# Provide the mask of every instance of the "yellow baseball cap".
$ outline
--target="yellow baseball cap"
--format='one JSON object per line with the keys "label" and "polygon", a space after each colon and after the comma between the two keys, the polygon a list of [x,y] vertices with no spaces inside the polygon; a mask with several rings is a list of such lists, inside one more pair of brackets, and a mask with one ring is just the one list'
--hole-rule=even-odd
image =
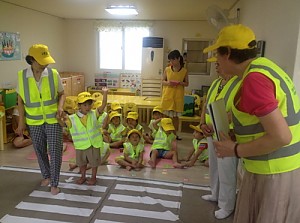
{"label": "yellow baseball cap", "polygon": [[133,129],[129,131],[127,135],[128,139],[129,137],[132,133],[137,133],[140,137],[141,138],[142,137],[141,132],[136,129]]}
{"label": "yellow baseball cap", "polygon": [[116,111],[114,110],[122,109],[122,107],[121,107],[119,102],[112,102],[111,105],[111,110]]}
{"label": "yellow baseball cap", "polygon": [[163,113],[162,108],[161,106],[156,106],[155,108],[154,106],[152,113],[156,111],[161,112],[159,113]]}
{"label": "yellow baseball cap", "polygon": [[33,57],[40,65],[46,65],[55,63],[55,61],[51,56],[47,46],[42,44],[36,44],[30,47],[28,55]]}
{"label": "yellow baseball cap", "polygon": [[172,122],[172,119],[170,118],[163,118],[161,121],[161,125],[164,130],[166,131],[175,130],[175,128]]}
{"label": "yellow baseball cap", "polygon": [[109,113],[109,120],[110,120],[114,117],[121,117],[121,114],[116,111],[113,111]]}
{"label": "yellow baseball cap", "polygon": [[93,105],[93,109],[96,109],[102,105],[102,101],[100,100],[96,100]]}
{"label": "yellow baseball cap", "polygon": [[132,118],[130,119],[138,120],[138,113],[136,112],[129,112],[126,119]]}
{"label": "yellow baseball cap", "polygon": [[220,47],[229,47],[233,49],[241,49],[239,50],[246,49],[250,49],[255,47],[253,46],[249,46],[249,43],[256,39],[254,32],[248,27],[241,24],[236,24],[238,25],[230,25],[223,28],[219,33],[216,42],[212,45],[204,49],[203,52],[206,53],[215,50]]}
{"label": "yellow baseball cap", "polygon": [[85,101],[90,100],[94,101],[94,100],[89,92],[82,92],[78,94],[77,101],[78,104],[84,103]]}
{"label": "yellow baseball cap", "polygon": [[217,58],[215,57],[211,57],[207,59],[207,62],[217,62]]}
{"label": "yellow baseball cap", "polygon": [[199,132],[203,133],[203,132],[200,127],[200,125],[195,126],[193,125],[189,125],[189,127]]}

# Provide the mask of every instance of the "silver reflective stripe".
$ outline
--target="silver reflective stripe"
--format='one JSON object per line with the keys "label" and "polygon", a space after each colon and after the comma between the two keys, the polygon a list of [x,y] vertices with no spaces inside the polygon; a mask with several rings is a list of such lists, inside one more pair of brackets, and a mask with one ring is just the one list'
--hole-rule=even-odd
{"label": "silver reflective stripe", "polygon": [[41,106],[40,102],[31,103],[30,98],[29,87],[29,83],[27,77],[26,79],[27,69],[24,69],[23,72],[23,85],[24,93],[25,103],[26,107],[31,108],[39,107]]}
{"label": "silver reflective stripe", "polygon": [[38,115],[34,116],[30,115],[27,113],[25,114],[26,118],[34,120],[42,120],[43,119],[43,115]]}
{"label": "silver reflective stripe", "polygon": [[[219,83],[220,83],[221,79],[220,80],[220,81],[213,82],[215,83],[209,88],[209,92],[208,92],[206,101],[208,102],[210,100],[212,92],[214,92],[214,90]],[[208,110],[206,107],[206,113],[208,116],[209,112],[208,114]]]}
{"label": "silver reflective stripe", "polygon": [[300,152],[300,142],[298,142],[292,145],[289,145],[285,147],[279,149],[269,154],[263,155],[262,156],[248,157],[245,159],[254,160],[262,160],[264,161],[269,160],[286,157],[294,155]]}
{"label": "silver reflective stripe", "polygon": [[239,78],[236,78],[231,84],[226,93],[224,97],[225,105],[227,105],[227,103],[231,94],[231,93],[236,85],[237,85],[240,80]]}
{"label": "silver reflective stripe", "polygon": [[[289,126],[293,126],[298,124],[300,119],[300,114],[299,110],[296,114],[294,107],[294,104],[292,98],[290,90],[281,76],[271,68],[266,66],[260,65],[251,65],[249,69],[249,70],[257,68],[259,69],[263,69],[267,71],[274,77],[280,80],[280,86],[286,94],[287,102],[287,112],[288,116],[284,118]],[[260,133],[265,131],[260,123],[246,126],[242,126],[242,124],[233,116],[234,129],[236,134],[241,135],[247,135]]]}

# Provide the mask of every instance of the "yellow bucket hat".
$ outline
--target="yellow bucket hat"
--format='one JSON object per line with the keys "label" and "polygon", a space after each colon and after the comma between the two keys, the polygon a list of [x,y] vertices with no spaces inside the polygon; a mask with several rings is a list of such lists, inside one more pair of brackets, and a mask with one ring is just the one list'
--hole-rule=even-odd
{"label": "yellow bucket hat", "polygon": [[172,119],[170,118],[163,118],[161,121],[161,125],[164,130],[166,131],[175,130],[175,128],[172,122]]}
{"label": "yellow bucket hat", "polygon": [[85,101],[90,100],[94,101],[94,100],[89,92],[82,92],[78,94],[77,101],[78,104],[84,103]]}
{"label": "yellow bucket hat", "polygon": [[113,112],[110,112],[109,116],[109,120],[110,120],[114,117],[121,117],[121,114],[116,111],[111,111]]}
{"label": "yellow bucket hat", "polygon": [[42,44],[36,44],[30,47],[28,55],[33,57],[40,65],[46,65],[55,63],[55,61],[51,56],[47,46]]}
{"label": "yellow bucket hat", "polygon": [[154,106],[152,113],[156,111],[161,112],[159,113],[163,113],[161,106],[156,106],[155,108]]}
{"label": "yellow bucket hat", "polygon": [[136,112],[129,112],[126,119],[132,118],[130,119],[138,120],[138,113]]}
{"label": "yellow bucket hat", "polygon": [[132,133],[137,133],[140,137],[141,139],[142,136],[140,132],[140,131],[137,130],[137,129],[133,129],[129,131],[127,135],[127,138],[129,138]]}
{"label": "yellow bucket hat", "polygon": [[189,127],[199,132],[203,133],[204,132],[200,129],[200,125],[195,126],[193,125],[189,125]]}
{"label": "yellow bucket hat", "polygon": [[253,46],[249,46],[249,43],[256,39],[254,32],[248,27],[240,24],[236,25],[230,25],[223,28],[219,33],[216,42],[212,45],[204,49],[203,52],[206,53],[215,50],[220,47],[229,47],[233,49],[241,49],[239,50],[245,49],[249,49],[253,48]]}
{"label": "yellow bucket hat", "polygon": [[112,102],[111,105],[111,110],[116,111],[114,110],[122,109],[122,106],[121,108],[120,103],[116,102]]}
{"label": "yellow bucket hat", "polygon": [[93,105],[93,109],[96,109],[102,105],[102,101],[100,100],[96,100]]}

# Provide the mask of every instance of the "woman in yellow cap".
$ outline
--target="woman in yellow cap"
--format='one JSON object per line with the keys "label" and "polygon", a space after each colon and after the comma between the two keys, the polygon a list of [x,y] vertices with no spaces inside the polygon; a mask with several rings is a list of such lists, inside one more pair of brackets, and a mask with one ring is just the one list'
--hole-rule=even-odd
{"label": "woman in yellow cap", "polygon": [[[19,121],[16,133],[21,136],[27,125],[31,136],[34,149],[36,153],[43,179],[41,182],[41,186],[51,186],[51,192],[54,196],[60,192],[58,187],[62,157],[63,146],[62,133],[62,128],[58,123],[57,118],[62,118],[63,114],[63,106],[65,98],[64,93],[64,89],[58,71],[55,69],[47,68],[49,64],[54,64],[55,62],[51,56],[47,46],[42,44],[36,44],[30,47],[28,54],[25,59],[30,66],[27,68],[18,72],[18,83],[17,87],[18,99]],[[48,151],[50,156],[50,161],[48,157]]]}
{"label": "woman in yellow cap", "polygon": [[139,170],[144,167],[143,163],[144,145],[141,141],[142,135],[139,130],[135,129],[133,129],[128,132],[127,138],[128,138],[127,142],[124,143],[124,155],[122,156],[117,157],[115,161],[122,167],[123,167],[130,171],[130,170],[134,169],[135,170]]}
{"label": "woman in yellow cap", "polygon": [[236,223],[262,223],[269,222],[276,223],[299,222],[300,216],[299,204],[300,200],[300,118],[300,102],[293,83],[288,74],[272,61],[264,57],[257,57],[256,40],[254,32],[249,27],[239,24],[225,27],[221,30],[215,43],[204,50],[204,52],[215,51],[219,65],[225,73],[234,73],[242,79],[242,83],[234,98],[232,109],[232,117],[236,139],[234,143],[227,134],[221,134],[221,141],[214,141],[217,157],[236,157],[242,159],[245,171],[242,181],[237,200],[234,221]]}

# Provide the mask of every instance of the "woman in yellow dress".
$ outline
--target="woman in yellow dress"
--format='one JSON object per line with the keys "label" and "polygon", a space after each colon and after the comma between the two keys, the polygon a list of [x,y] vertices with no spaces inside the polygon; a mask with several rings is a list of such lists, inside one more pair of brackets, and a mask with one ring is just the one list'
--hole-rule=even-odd
{"label": "woman in yellow dress", "polygon": [[[170,62],[170,66],[166,67],[163,75],[162,82],[163,87],[162,102],[161,106],[164,114],[172,119],[174,124],[176,132],[178,128],[178,118],[182,113],[184,109],[184,87],[188,86],[189,84],[187,69],[184,67],[184,63],[183,58],[178,50],[172,50],[168,55],[168,59]],[[177,135],[177,139],[181,139],[178,137]]]}

